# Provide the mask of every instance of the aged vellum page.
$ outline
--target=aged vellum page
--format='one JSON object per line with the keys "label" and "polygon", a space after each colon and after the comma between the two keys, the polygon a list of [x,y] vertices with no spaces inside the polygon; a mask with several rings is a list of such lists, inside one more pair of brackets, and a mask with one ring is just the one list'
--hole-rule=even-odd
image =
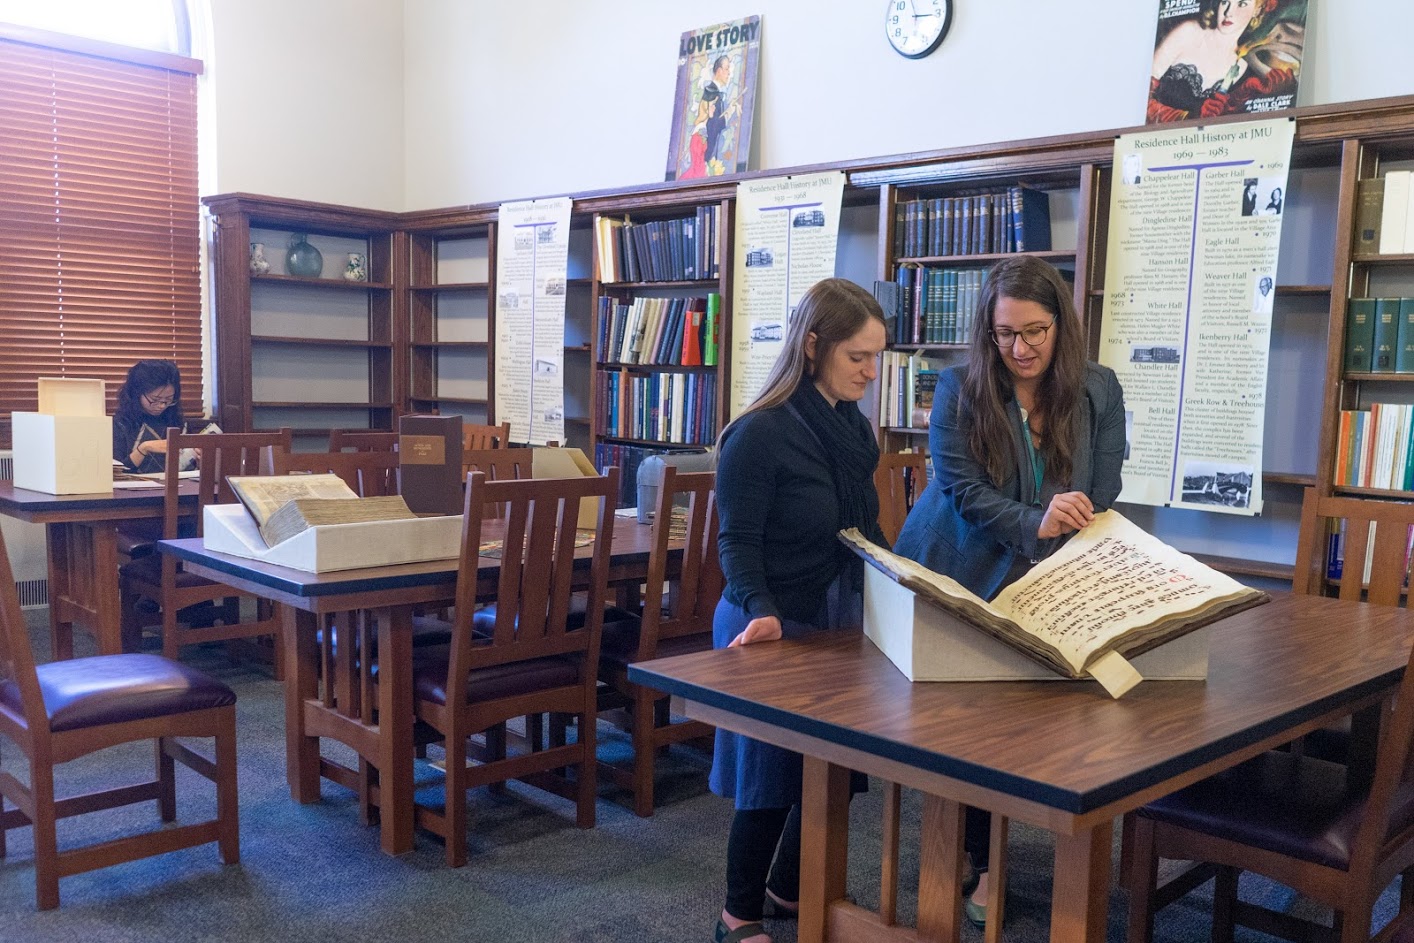
{"label": "aged vellum page", "polygon": [[988,603],[955,581],[865,540],[856,529],[842,532],[841,538],[883,571],[930,602],[1070,677],[1083,678],[1106,652],[1131,657],[1225,615],[1268,600],[1266,595],[1243,585],[1159,541],[1111,510],[1097,515],[1088,527],[1074,535],[1061,550],[1035,567]]}

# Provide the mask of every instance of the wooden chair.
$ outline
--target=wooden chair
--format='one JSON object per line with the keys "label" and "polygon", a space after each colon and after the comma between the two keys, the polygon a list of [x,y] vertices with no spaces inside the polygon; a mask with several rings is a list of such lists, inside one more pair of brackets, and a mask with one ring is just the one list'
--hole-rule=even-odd
{"label": "wooden chair", "polygon": [[481,471],[492,481],[532,478],[532,472],[534,449],[525,447],[507,448],[464,448],[462,460],[464,476],[474,471]]}
{"label": "wooden chair", "polygon": [[396,452],[398,443],[399,433],[392,431],[366,430],[349,430],[335,429],[330,431],[329,442],[329,452],[353,451],[357,452],[370,451]]}
{"label": "wooden chair", "polygon": [[[36,665],[7,553],[0,538],[0,733],[28,759],[28,785],[11,772],[0,772],[0,857],[4,857],[7,830],[33,825],[37,907],[42,910],[59,906],[59,878],[214,841],[218,842],[221,860],[229,864],[239,861],[239,849],[234,692],[224,684],[192,668],[159,656],[144,654],[102,655]],[[84,847],[58,849],[57,819],[153,800],[161,821],[168,824],[176,819],[175,764],[179,761],[216,784],[216,816],[213,820],[161,828]],[[55,769],[64,763],[115,745],[144,740],[156,742],[156,779],[62,799],[56,797]],[[214,738],[214,761],[177,742],[178,737]]]}
{"label": "wooden chair", "polygon": [[[596,759],[596,678],[619,469],[611,468],[606,476],[571,479],[489,481],[481,471],[471,474],[466,500],[464,534],[457,589],[455,629],[446,659],[423,658],[414,664],[415,717],[443,737],[446,755],[445,811],[418,806],[417,822],[445,839],[447,864],[456,868],[466,863],[467,789],[516,778],[575,800],[579,828],[595,825]],[[494,729],[516,716],[546,712],[571,716],[580,724],[578,741],[514,755],[489,757],[485,763],[468,769],[468,737]],[[489,634],[475,633],[472,625],[485,512],[489,504],[505,507],[497,597],[498,615]],[[598,499],[599,512],[587,578],[590,603],[583,624],[571,629],[568,618],[575,567],[576,520],[581,499]],[[559,774],[573,768],[576,780]]]}
{"label": "wooden chair", "polygon": [[302,453],[273,451],[271,455],[271,469],[274,475],[286,475],[295,473],[336,474],[360,497],[379,497],[398,494],[398,481],[399,457],[395,451],[369,451]]}
{"label": "wooden chair", "polygon": [[[714,734],[712,726],[697,721],[670,722],[668,695],[628,681],[627,665],[659,657],[711,649],[712,645],[712,620],[725,583],[717,555],[717,515],[714,491],[715,473],[679,473],[671,466],[666,466],[659,490],[641,618],[605,624],[598,676],[602,683],[599,705],[600,713],[612,708],[622,708],[632,737],[633,755],[629,769],[601,763],[601,771],[632,792],[634,812],[641,817],[652,816],[654,805],[654,770],[657,751],[669,745]],[[689,494],[683,556],[679,575],[669,584],[667,571],[675,495]]]}
{"label": "wooden chair", "polygon": [[[1215,865],[1213,940],[1231,941],[1234,924],[1242,923],[1288,939],[1338,938],[1344,943],[1369,940],[1372,904],[1394,877],[1403,874],[1402,909],[1414,898],[1414,779],[1410,748],[1414,738],[1414,667],[1411,663],[1392,705],[1387,701],[1355,725],[1360,729],[1379,730],[1378,742],[1343,731],[1316,731],[1295,749],[1271,751],[1243,765],[1145,806],[1133,820],[1132,861],[1124,876],[1131,893],[1129,943],[1148,943],[1155,913],[1206,879],[1206,871],[1196,870],[1157,887],[1157,862],[1160,857]],[[1324,592],[1329,520],[1344,521],[1344,561],[1339,594],[1344,599],[1391,606],[1400,604],[1414,504],[1317,495],[1313,487],[1304,498],[1293,589],[1301,594]],[[1312,927],[1287,914],[1276,914],[1237,898],[1237,878],[1242,870],[1262,874],[1334,909],[1335,928]],[[1338,741],[1339,750],[1323,748],[1323,742]],[[1361,578],[1370,559],[1369,583]],[[1332,761],[1329,754],[1338,753],[1345,762]]]}
{"label": "wooden chair", "polygon": [[880,504],[879,523],[891,546],[896,540],[908,513],[927,483],[926,456],[921,452],[909,452],[889,453],[882,453],[874,476]]}
{"label": "wooden chair", "polygon": [[[172,555],[158,554],[126,564],[120,572],[124,634],[131,637],[141,632],[138,601],[146,597],[160,605],[164,656],[175,659],[183,646],[204,642],[245,639],[268,636],[278,639],[280,620],[276,606],[259,602],[255,622],[241,622],[235,598],[245,594],[222,584],[187,574]],[[180,449],[193,449],[199,457],[198,503],[184,512],[179,499],[179,479],[175,463],[169,463],[165,479],[163,537],[201,536],[205,506],[238,500],[225,481],[231,475],[260,475],[271,460],[262,454],[267,450],[288,452],[292,441],[289,428],[276,432],[252,433],[185,434],[169,429],[167,439],[169,454],[177,454]],[[189,626],[179,622],[179,612],[189,606],[228,599],[222,611],[223,625]],[[277,677],[281,677],[282,648],[277,643],[271,656]],[[194,514],[194,522],[183,532],[180,521],[183,514]]]}
{"label": "wooden chair", "polygon": [[469,423],[463,423],[462,429],[464,450],[479,449],[503,449],[511,447],[510,442],[510,424],[508,420],[498,425],[488,425]]}

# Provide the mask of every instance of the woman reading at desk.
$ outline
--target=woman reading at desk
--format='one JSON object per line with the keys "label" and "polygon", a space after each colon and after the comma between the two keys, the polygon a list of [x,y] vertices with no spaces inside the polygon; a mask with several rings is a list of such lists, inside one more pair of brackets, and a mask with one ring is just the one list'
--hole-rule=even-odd
{"label": "woman reading at desk", "polygon": [[[871,426],[856,405],[877,375],[877,359],[886,342],[883,310],[867,291],[843,279],[831,278],[815,284],[804,294],[788,328],[784,346],[759,395],[719,436],[717,499],[720,516],[719,551],[727,585],[714,617],[714,645],[720,649],[807,636],[821,629],[860,625],[862,562],[836,539],[837,530],[855,526],[881,544],[886,542],[878,526],[879,504],[872,477],[880,455]],[[802,760],[798,754],[718,729],[710,785],[715,793],[735,800],[736,810],[727,845],[727,901],[716,926],[715,943],[770,943],[761,923],[768,894],[778,915],[792,915],[798,908]]]}
{"label": "woman reading at desk", "polygon": [[184,420],[181,407],[181,378],[176,364],[169,360],[149,359],[139,361],[131,367],[117,397],[117,406],[113,420],[113,459],[123,464],[126,471],[143,474],[164,471],[166,456],[166,431],[168,427],[184,428]]}
{"label": "woman reading at desk", "polygon": [[[948,368],[939,375],[928,433],[935,475],[905,520],[894,551],[956,580],[975,594],[989,600],[1055,550],[1119,497],[1125,446],[1125,416],[1122,390],[1113,370],[1086,361],[1082,328],[1071,301],[1070,288],[1053,266],[1032,256],[1017,256],[995,264],[988,276],[977,305],[977,324],[966,363]],[[980,926],[986,919],[989,815],[969,808],[964,844],[980,878],[965,911]]]}

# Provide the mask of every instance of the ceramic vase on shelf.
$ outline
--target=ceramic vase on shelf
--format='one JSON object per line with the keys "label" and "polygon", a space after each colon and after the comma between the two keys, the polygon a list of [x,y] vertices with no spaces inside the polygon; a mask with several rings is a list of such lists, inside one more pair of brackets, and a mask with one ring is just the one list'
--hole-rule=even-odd
{"label": "ceramic vase on shelf", "polygon": [[255,242],[250,244],[249,270],[252,275],[264,275],[269,272],[270,264],[264,255],[264,243]]}
{"label": "ceramic vase on shelf", "polygon": [[343,278],[350,281],[363,282],[368,280],[365,257],[363,253],[355,252],[349,252],[346,267],[343,274]]}
{"label": "ceramic vase on shelf", "polygon": [[291,235],[286,258],[286,271],[293,276],[315,278],[322,276],[323,258],[319,250],[308,242],[305,234],[297,233]]}

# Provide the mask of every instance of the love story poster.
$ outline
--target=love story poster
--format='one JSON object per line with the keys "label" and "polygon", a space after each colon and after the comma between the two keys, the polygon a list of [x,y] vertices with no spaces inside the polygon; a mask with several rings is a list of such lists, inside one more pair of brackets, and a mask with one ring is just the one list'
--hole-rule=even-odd
{"label": "love story poster", "polygon": [[665,179],[669,181],[717,176],[747,171],[760,58],[761,16],[750,16],[742,19],[686,32],[680,38],[672,127]]}

